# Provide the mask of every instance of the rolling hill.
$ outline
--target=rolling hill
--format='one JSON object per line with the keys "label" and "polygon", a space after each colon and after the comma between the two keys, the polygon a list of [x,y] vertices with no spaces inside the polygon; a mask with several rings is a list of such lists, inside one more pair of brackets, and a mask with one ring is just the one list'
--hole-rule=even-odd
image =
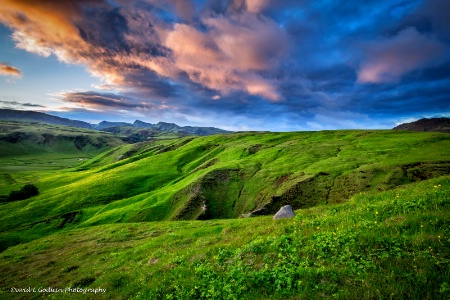
{"label": "rolling hill", "polygon": [[[199,137],[188,136],[175,139],[158,139],[110,148],[72,168],[35,171],[1,169],[0,195],[6,195],[30,182],[39,188],[39,195],[24,200],[1,204],[0,231],[2,289],[18,281],[23,287],[41,284],[90,288],[105,286],[109,291],[98,297],[124,299],[224,299],[226,294],[231,299],[284,299],[330,297],[352,299],[399,297],[442,299],[449,295],[448,275],[449,245],[450,135],[443,133],[369,130],[341,130],[335,131],[278,133],[247,132]],[[297,213],[296,219],[273,222],[270,216],[286,203],[292,205]],[[28,266],[27,270],[17,269],[18,264]],[[74,294],[65,297],[84,298]]]}
{"label": "rolling hill", "polygon": [[[352,195],[363,192],[388,190],[400,185],[449,174],[450,168],[450,135],[437,133],[415,133],[388,131],[325,131],[321,132],[277,133],[241,133],[204,137],[188,137],[171,140],[159,140],[129,145],[123,145],[105,152],[73,169],[42,176],[34,182],[41,192],[39,196],[21,202],[4,205],[2,209],[5,213],[1,218],[0,231],[14,232],[18,224],[33,231],[34,225],[40,222],[39,230],[51,232],[55,230],[54,224],[43,222],[61,215],[77,213],[76,223],[66,225],[72,227],[121,222],[139,222],[148,221],[237,218],[245,214],[256,215],[272,214],[282,205],[289,204],[298,209],[319,205],[346,202]],[[0,189],[4,193],[17,188],[29,181],[21,178],[21,173],[11,172],[3,175],[13,179],[16,184]],[[37,213],[32,207],[40,207]]]}
{"label": "rolling hill", "polygon": [[80,128],[39,123],[7,121],[0,121],[0,172],[14,173],[21,174],[21,171],[26,171],[28,175],[35,171],[48,170],[52,170],[76,166],[84,161],[92,158],[106,150],[114,148],[125,143],[119,137],[109,133]]}

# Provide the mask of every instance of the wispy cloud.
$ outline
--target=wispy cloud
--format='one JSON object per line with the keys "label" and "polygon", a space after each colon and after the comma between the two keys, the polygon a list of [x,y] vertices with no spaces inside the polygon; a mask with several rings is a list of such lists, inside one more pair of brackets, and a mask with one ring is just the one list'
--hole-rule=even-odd
{"label": "wispy cloud", "polygon": [[65,92],[52,95],[66,103],[74,104],[75,107],[66,107],[67,110],[74,110],[76,107],[89,110],[105,111],[120,110],[125,113],[126,112],[138,111],[145,114],[152,114],[170,109],[173,109],[173,107],[164,102],[156,104],[147,102],[139,99],[111,93],[101,93],[89,91],[85,92]]}
{"label": "wispy cloud", "polygon": [[8,64],[4,63],[0,63],[0,75],[5,76],[11,76],[17,78],[21,78],[23,74],[22,73],[19,69],[12,66]]}
{"label": "wispy cloud", "polygon": [[68,93],[61,93],[60,96],[62,101],[76,104],[81,107],[88,108],[96,109],[113,108],[125,109],[138,108],[148,108],[152,106],[147,103],[134,103],[128,99],[124,98],[123,96],[110,93],[84,92],[70,92]]}
{"label": "wispy cloud", "polygon": [[28,103],[24,103],[13,100],[12,101],[4,100],[0,100],[0,107],[5,108],[21,108],[25,107],[34,108],[45,108],[45,106],[38,104]]}

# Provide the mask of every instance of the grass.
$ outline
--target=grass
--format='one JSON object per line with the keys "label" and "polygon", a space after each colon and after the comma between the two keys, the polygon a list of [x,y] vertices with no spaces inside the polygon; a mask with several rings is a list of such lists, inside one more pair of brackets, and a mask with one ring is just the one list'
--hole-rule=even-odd
{"label": "grass", "polygon": [[[0,195],[6,195],[12,190],[19,190],[24,184],[31,182],[39,188],[40,195],[26,200],[1,205],[0,222],[0,245],[2,250],[16,242],[30,241],[36,237],[57,232],[62,228],[47,220],[59,220],[56,224],[64,223],[64,228],[69,228],[125,222],[223,218],[235,218],[259,209],[272,214],[282,205],[289,204],[296,209],[343,202],[359,192],[388,190],[399,185],[447,174],[450,169],[450,135],[440,133],[416,133],[392,131],[325,131],[321,132],[277,133],[241,133],[203,137],[188,137],[172,140],[161,140],[121,146],[107,151],[87,161],[81,161],[78,167],[54,171],[4,172]],[[79,211],[77,219],[71,222],[65,222],[62,216]],[[207,211],[201,210],[205,204]],[[12,241],[8,236],[16,236]]]}
{"label": "grass", "polygon": [[[450,176],[446,176],[378,193],[356,194],[346,203],[297,210],[295,219],[273,221],[268,217],[226,220],[159,222],[103,225],[63,231],[35,241],[13,247],[0,254],[2,298],[17,297],[6,288],[18,285],[28,287],[58,287],[105,288],[107,293],[94,296],[100,299],[308,299],[324,298],[345,299],[448,299],[450,276],[448,264],[450,260]],[[51,294],[44,294],[49,298],[85,299],[85,294]],[[30,295],[39,298],[43,293]],[[30,294],[21,294],[25,299]]]}
{"label": "grass", "polygon": [[6,193],[14,187],[13,185],[36,181],[50,172],[57,170],[61,170],[78,166],[98,155],[106,150],[124,144],[121,140],[111,134],[94,131],[85,129],[36,123],[5,121],[0,121],[0,187],[1,193]]}
{"label": "grass", "polygon": [[[419,133],[395,131],[343,131],[280,133],[240,133],[202,137],[186,137],[175,139],[160,139],[129,145],[80,150],[70,143],[36,144],[44,150],[38,156],[23,152],[0,156],[0,197],[31,182],[38,187],[40,194],[30,199],[0,204],[0,298],[86,298],[85,294],[33,293],[10,293],[11,286],[105,288],[107,293],[94,296],[105,299],[307,299],[322,298],[351,299],[446,299],[450,297],[449,260],[449,235],[450,135],[442,133]],[[297,215],[293,220],[272,221],[271,217],[239,218],[242,214],[272,214],[284,204],[293,205]],[[59,168],[45,167],[51,159]],[[7,153],[5,147],[0,145],[0,153]],[[63,167],[70,161],[72,168]],[[83,154],[86,160],[77,160]]]}

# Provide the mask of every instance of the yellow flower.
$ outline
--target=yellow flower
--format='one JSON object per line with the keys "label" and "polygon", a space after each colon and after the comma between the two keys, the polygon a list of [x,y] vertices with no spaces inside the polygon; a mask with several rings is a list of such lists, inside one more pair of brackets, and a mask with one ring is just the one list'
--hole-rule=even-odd
{"label": "yellow flower", "polygon": [[378,214],[378,211],[375,213]]}

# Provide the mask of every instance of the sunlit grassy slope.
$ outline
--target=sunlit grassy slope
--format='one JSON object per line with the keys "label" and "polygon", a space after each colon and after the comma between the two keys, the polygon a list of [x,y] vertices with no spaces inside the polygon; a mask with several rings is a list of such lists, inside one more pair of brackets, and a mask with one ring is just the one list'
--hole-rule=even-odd
{"label": "sunlit grassy slope", "polygon": [[359,192],[388,190],[399,185],[448,174],[450,167],[450,135],[439,133],[421,133],[382,131],[324,131],[320,132],[278,133],[241,133],[204,137],[188,137],[172,140],[162,140],[121,146],[105,152],[76,168],[58,171],[37,173],[31,178],[27,172],[4,172],[1,176],[0,195],[21,187],[30,180],[40,189],[40,195],[29,199],[1,205],[0,228],[0,244],[1,248],[32,240],[57,231],[103,224],[150,221],[236,218],[252,212],[256,215],[274,213],[281,205],[290,204],[296,209],[343,202]]}
{"label": "sunlit grassy slope", "polygon": [[[450,295],[450,211],[450,135],[438,133],[419,133],[388,131],[324,131],[288,133],[241,133],[203,137],[186,137],[178,139],[164,139],[113,148],[75,166],[58,170],[20,163],[26,155],[2,156],[0,164],[9,165],[13,156],[21,167],[0,169],[0,195],[6,195],[30,182],[39,187],[40,195],[25,200],[0,204],[0,299],[87,299],[310,299],[327,298],[352,299],[448,299]],[[11,293],[11,287],[53,287],[106,288],[106,294]],[[297,215],[294,219],[273,221],[270,215],[284,204],[293,205]],[[46,159],[54,158],[57,164],[62,152],[49,147]],[[244,214],[258,216],[254,218],[238,218]]]}
{"label": "sunlit grassy slope", "polygon": [[[10,248],[0,254],[0,298],[6,299],[270,299],[450,299],[450,176],[443,176],[438,178],[409,184],[384,192],[373,191],[355,194],[348,202],[332,205],[320,205],[312,208],[297,210],[295,219],[273,221],[270,216],[253,218],[224,220],[155,222],[101,225],[61,231],[52,235]],[[104,288],[106,294],[58,293],[11,293],[10,288],[17,287],[89,288]]]}

